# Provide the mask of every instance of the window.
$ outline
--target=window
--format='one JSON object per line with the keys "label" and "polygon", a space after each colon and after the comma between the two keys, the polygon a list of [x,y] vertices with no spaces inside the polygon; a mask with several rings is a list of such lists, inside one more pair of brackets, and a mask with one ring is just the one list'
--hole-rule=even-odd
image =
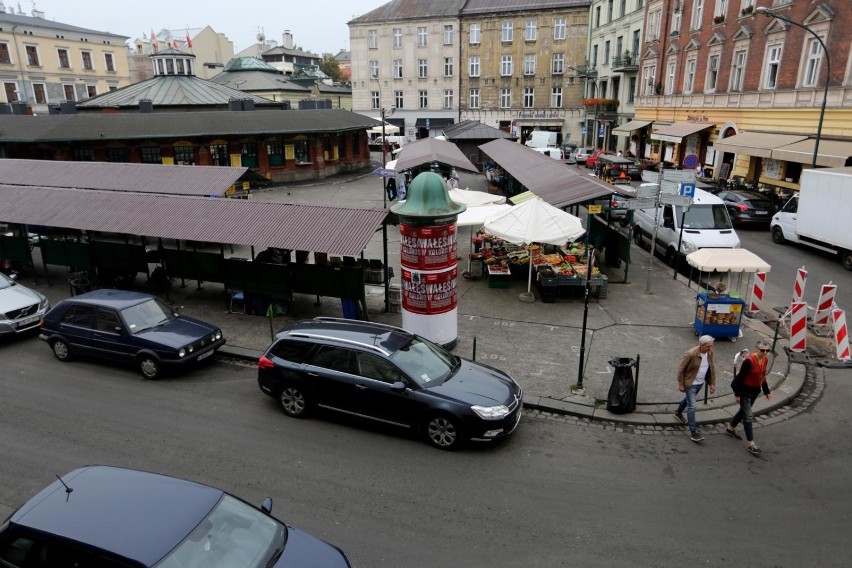
{"label": "window", "polygon": [[402,59],[394,59],[393,62],[393,77],[398,79],[403,77],[402,68]]}
{"label": "window", "polygon": [[443,109],[453,109],[453,90],[445,89],[443,92]]}
{"label": "window", "polygon": [[712,54],[708,60],[708,67],[707,78],[705,86],[705,91],[711,92],[715,91],[717,82],[718,75],[719,59],[720,59],[719,54]]}
{"label": "window", "polygon": [[637,78],[634,76],[629,78],[628,103],[634,103],[635,99],[637,83]]}
{"label": "window", "polygon": [[424,109],[428,108],[428,90],[421,90],[418,92],[419,104],[419,108]]}
{"label": "window", "polygon": [[33,89],[34,99],[37,104],[47,104],[48,102],[46,94],[45,85],[42,83],[33,83]]}
{"label": "window", "polygon": [[537,37],[537,23],[535,19],[531,20],[525,20],[524,41],[536,41]]}
{"label": "window", "polygon": [[428,78],[428,59],[418,59],[418,78]]}
{"label": "window", "polygon": [[93,148],[86,146],[74,146],[72,153],[72,157],[73,161],[94,161],[94,152]]}
{"label": "window", "polygon": [[240,143],[241,167],[255,168],[259,167],[257,143]]}
{"label": "window", "polygon": [[469,107],[472,109],[478,109],[480,105],[480,91],[477,87],[477,89],[470,89],[469,94]]}
{"label": "window", "polygon": [[600,6],[596,6],[595,10],[595,14],[594,23],[595,28],[600,27],[601,15],[601,8]]}
{"label": "window", "polygon": [[[177,165],[195,165],[195,155],[193,146],[189,144],[177,144],[173,146],[174,163]],[[223,145],[226,163],[216,164],[213,165],[230,165],[230,161],[227,150],[227,145]],[[211,156],[213,154],[212,147],[211,148]]]}
{"label": "window", "polygon": [[71,84],[63,84],[63,91],[64,97],[66,101],[76,101],[76,96],[74,86]]}
{"label": "window", "polygon": [[564,74],[564,53],[554,53],[552,56],[552,74]]}
{"label": "window", "polygon": [[396,367],[389,362],[379,357],[369,354],[358,352],[357,355],[360,371],[360,376],[389,384],[393,384],[397,382],[405,382],[404,378]]}
{"label": "window", "polygon": [[611,22],[613,19],[613,4],[614,0],[608,0],[607,9],[607,22]]}
{"label": "window", "polygon": [[70,69],[70,62],[68,53],[68,49],[57,49],[59,67],[63,69]]}
{"label": "window", "polygon": [[676,71],[676,61],[670,61],[667,66],[666,82],[665,89],[665,94],[669,95],[673,94],[674,88],[674,83]]}
{"label": "window", "polygon": [[444,76],[449,77],[453,76],[453,57],[444,57]]}
{"label": "window", "polygon": [[591,66],[594,68],[598,67],[597,66],[598,54],[598,45],[593,45],[592,47]]}
{"label": "window", "polygon": [[778,69],[780,64],[781,54],[781,44],[769,46],[767,52],[766,71],[764,87],[767,89],[774,89],[777,85]]}
{"label": "window", "polygon": [[371,60],[369,61],[370,73],[370,77],[373,78],[378,78],[379,74],[379,68],[378,61],[376,60]]}
{"label": "window", "polygon": [[815,87],[819,79],[820,68],[823,51],[819,42],[815,39],[810,39],[807,46],[807,56],[803,86],[806,87]]}
{"label": "window", "polygon": [[176,62],[176,71],[178,75],[185,75],[186,73],[185,74],[184,60],[182,59],[177,59]]}
{"label": "window", "polygon": [[611,41],[607,40],[604,45],[604,50],[603,65],[607,65],[609,64],[610,52],[610,45]]}
{"label": "window", "polygon": [[536,60],[534,54],[525,54],[524,59],[524,75],[529,76],[534,75],[536,70]]}
{"label": "window", "polygon": [[454,29],[453,25],[444,25],[443,42],[444,45],[452,45],[453,43]]}
{"label": "window", "polygon": [[378,49],[378,30],[368,30],[368,45],[369,49]]}
{"label": "window", "polygon": [[687,60],[684,78],[683,92],[686,94],[692,93],[694,84],[694,79],[696,67],[696,60],[695,58]]}
{"label": "window", "polygon": [[502,55],[501,60],[501,76],[512,76],[512,55]]}
{"label": "window", "polygon": [[728,0],[716,0],[716,7],[714,12],[714,16],[722,16],[723,18],[727,15],[728,7]]}
{"label": "window", "polygon": [[501,29],[501,42],[513,42],[513,21],[503,21]]}
{"label": "window", "polygon": [[140,149],[141,162],[148,164],[162,164],[161,154],[161,150],[159,146],[141,146]]}
{"label": "window", "polygon": [[469,44],[481,44],[481,24],[477,23],[471,23],[469,30]]}
{"label": "window", "polygon": [[643,69],[643,76],[642,91],[643,95],[650,96],[654,94],[655,88],[654,82],[655,78],[656,70],[655,66],[650,66]]}
{"label": "window", "polygon": [[4,82],[4,88],[7,102],[17,102],[19,99],[17,89],[17,84],[14,82]]}
{"label": "window", "polygon": [[379,91],[372,91],[370,95],[371,97],[371,108],[375,110],[380,108],[380,95]]}
{"label": "window", "polygon": [[677,11],[672,14],[670,32],[674,35],[678,35],[680,30],[682,18],[682,11]]}
{"label": "window", "polygon": [[480,56],[471,56],[469,59],[469,77],[480,77]]}
{"label": "window", "polygon": [[274,344],[270,351],[275,357],[297,364],[303,364],[308,361],[308,357],[314,345],[310,343],[287,340],[281,340]]}
{"label": "window", "polygon": [[511,89],[505,88],[500,89],[500,108],[511,108]]}
{"label": "window", "polygon": [[738,50],[734,52],[733,63],[733,68],[732,72],[731,89],[732,92],[741,92],[743,87],[744,77],[744,72],[746,57],[746,50]]}
{"label": "window", "polygon": [[399,90],[395,90],[397,91],[394,91],[394,103],[397,109],[401,109],[404,108],[403,101],[403,91]]}
{"label": "window", "polygon": [[635,60],[638,60],[640,49],[640,44],[641,30],[634,30],[633,35],[633,42],[632,53]]}
{"label": "window", "polygon": [[703,16],[704,0],[694,0],[693,9],[691,30],[700,29],[702,21]]}
{"label": "window", "polygon": [[553,31],[554,29],[553,38],[555,40],[563,40],[566,38],[567,22],[565,18],[555,18],[553,24]]}
{"label": "window", "polygon": [[554,108],[562,108],[563,92],[562,87],[552,87],[550,106]]}
{"label": "window", "polygon": [[40,61],[39,59],[37,47],[30,45],[25,46],[25,50],[27,58],[27,62],[28,66],[40,66]]}
{"label": "window", "polygon": [[298,164],[306,164],[310,163],[310,155],[308,141],[307,139],[302,138],[294,141],[294,150],[295,162]]}
{"label": "window", "polygon": [[348,374],[355,374],[356,371],[354,363],[354,352],[348,349],[329,346],[321,346],[314,357],[311,365],[321,368]]}
{"label": "window", "polygon": [[165,60],[166,66],[166,74],[169,75],[175,75],[174,60],[172,59],[167,59]]}
{"label": "window", "polygon": [[428,33],[426,27],[417,27],[417,47],[427,47],[427,42]]}
{"label": "window", "polygon": [[534,88],[526,87],[523,93],[523,108],[534,108]]}
{"label": "window", "polygon": [[93,70],[92,55],[90,51],[81,51],[82,66],[84,70]]}
{"label": "window", "polygon": [[95,308],[90,306],[78,305],[71,305],[62,317],[62,323],[68,325],[86,328],[93,328],[95,324]]}
{"label": "window", "polygon": [[647,34],[647,41],[655,41],[659,39],[662,10],[656,10],[648,13]]}
{"label": "window", "polygon": [[0,64],[12,64],[11,60],[9,48],[8,43],[0,42]]}
{"label": "window", "polygon": [[[215,166],[231,166],[229,149],[227,144],[212,144],[210,147],[211,164]],[[181,146],[185,148],[188,146]]]}
{"label": "window", "polygon": [[97,86],[95,85],[88,84],[86,87],[87,97],[90,98],[97,96]]}
{"label": "window", "polygon": [[268,164],[271,166],[283,166],[285,163],[284,147],[280,139],[274,139],[266,142],[266,148]]}
{"label": "window", "polygon": [[618,36],[616,40],[616,51],[615,55],[620,58],[622,56],[623,48],[623,36]]}
{"label": "window", "polygon": [[393,28],[392,33],[392,44],[393,48],[402,48],[402,32],[401,28]]}
{"label": "window", "polygon": [[620,16],[625,16],[627,12],[627,4],[626,0],[621,0],[620,5]]}

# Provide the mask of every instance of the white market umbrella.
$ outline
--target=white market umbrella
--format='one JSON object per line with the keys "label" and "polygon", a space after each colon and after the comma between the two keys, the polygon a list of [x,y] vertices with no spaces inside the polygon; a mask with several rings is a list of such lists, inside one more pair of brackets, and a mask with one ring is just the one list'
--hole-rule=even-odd
{"label": "white market umbrella", "polygon": [[[546,244],[562,245],[583,235],[586,231],[583,227],[580,219],[545,202],[538,198],[528,200],[486,220],[484,227],[487,232],[502,239],[515,244],[547,243]],[[531,298],[532,259],[530,254],[530,265],[527,296]]]}
{"label": "white market umbrella", "polygon": [[504,204],[507,197],[479,191],[467,190],[455,188],[449,189],[449,196],[454,202],[467,205],[469,209],[473,207],[478,207],[488,205]]}

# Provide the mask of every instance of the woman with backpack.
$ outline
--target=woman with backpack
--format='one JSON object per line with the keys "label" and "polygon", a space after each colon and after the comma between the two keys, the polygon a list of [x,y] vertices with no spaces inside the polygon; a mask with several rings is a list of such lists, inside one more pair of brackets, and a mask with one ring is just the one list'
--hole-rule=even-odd
{"label": "woman with backpack", "polygon": [[736,426],[742,421],[747,443],[747,450],[754,456],[760,455],[761,450],[753,441],[753,413],[752,408],[761,390],[768,400],[772,398],[766,377],[770,345],[767,340],[762,339],[757,342],[757,350],[746,357],[731,384],[735,396],[740,408],[726,428],[726,434],[738,440],[742,440],[742,436],[736,431]]}

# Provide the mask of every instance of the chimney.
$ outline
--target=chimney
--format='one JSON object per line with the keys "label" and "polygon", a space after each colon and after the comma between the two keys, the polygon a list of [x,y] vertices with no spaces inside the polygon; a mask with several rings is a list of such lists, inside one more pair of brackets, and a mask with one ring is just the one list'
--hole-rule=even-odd
{"label": "chimney", "polygon": [[153,113],[153,104],[152,100],[148,99],[139,99],[139,113]]}
{"label": "chimney", "polygon": [[250,111],[254,110],[255,106],[255,103],[253,99],[249,99],[247,98],[242,100],[242,110],[246,111]]}
{"label": "chimney", "polygon": [[242,111],[242,100],[235,98],[230,98],[228,104],[228,110],[233,111]]}
{"label": "chimney", "polygon": [[282,42],[282,46],[286,49],[293,49],[294,45],[293,40],[293,36],[289,30],[285,30],[283,34]]}

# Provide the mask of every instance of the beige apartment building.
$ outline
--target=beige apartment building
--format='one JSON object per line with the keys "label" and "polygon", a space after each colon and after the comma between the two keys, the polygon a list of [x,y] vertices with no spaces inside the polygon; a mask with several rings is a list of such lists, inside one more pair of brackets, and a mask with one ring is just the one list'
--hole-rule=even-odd
{"label": "beige apartment building", "polygon": [[130,60],[133,67],[132,84],[154,77],[155,73],[151,65],[150,55],[171,48],[195,55],[195,76],[204,79],[209,79],[222,71],[226,63],[234,57],[234,43],[223,33],[217,32],[208,25],[202,28],[174,29],[162,29],[151,37],[137,38],[133,40],[133,53]]}
{"label": "beige apartment building", "polygon": [[61,102],[83,100],[130,84],[126,42],[128,37],[79,27],[48,20],[43,12],[33,10],[31,15],[8,12],[4,3],[0,1],[0,78],[3,88],[3,102],[22,102],[27,104],[35,114],[47,114],[50,106],[58,106]]}

